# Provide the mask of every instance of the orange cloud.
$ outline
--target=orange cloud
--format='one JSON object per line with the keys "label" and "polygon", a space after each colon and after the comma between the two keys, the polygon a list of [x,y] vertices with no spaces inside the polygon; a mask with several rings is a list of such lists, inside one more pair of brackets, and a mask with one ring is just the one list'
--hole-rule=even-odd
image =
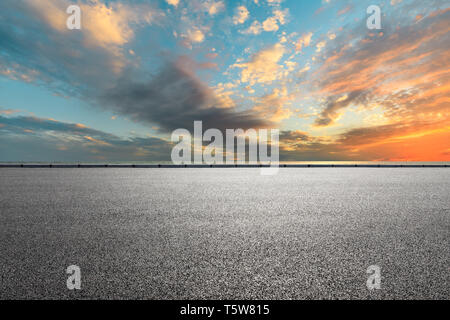
{"label": "orange cloud", "polygon": [[288,119],[292,115],[292,111],[288,108],[294,98],[294,94],[289,94],[286,88],[284,87],[282,88],[276,88],[269,94],[267,94],[262,97],[257,99],[255,105],[252,110],[264,118],[269,120],[273,122],[279,122],[285,119]]}
{"label": "orange cloud", "polygon": [[[325,97],[327,102],[315,124],[319,126],[327,126],[333,124],[340,115],[342,110],[352,105],[362,107],[367,106],[371,103],[377,103],[385,109],[386,115],[396,121],[397,117],[402,117],[404,121],[411,121],[415,119],[419,110],[424,110],[437,112],[448,108],[448,102],[450,98],[450,70],[447,66],[450,55],[448,47],[442,44],[450,42],[450,26],[447,21],[450,12],[442,11],[441,15],[424,18],[421,23],[428,27],[409,26],[396,31],[388,37],[381,37],[369,42],[364,42],[365,38],[361,39],[354,47],[344,46],[339,50],[332,52],[313,76],[316,96]],[[337,101],[338,96],[347,95],[351,98],[346,101]]]}
{"label": "orange cloud", "polygon": [[[160,17],[161,13],[147,6],[134,6],[117,3],[107,5],[98,0],[92,0],[87,3],[77,2],[81,9],[81,17],[82,23],[81,30],[90,44],[102,46],[113,45],[123,45],[133,38],[134,34],[131,24],[150,24]],[[43,0],[39,1],[29,0],[25,0],[28,6],[40,16],[53,28],[61,32],[68,32],[66,22],[68,15],[66,12],[67,7],[74,3],[64,0]]]}
{"label": "orange cloud", "polygon": [[20,112],[20,110],[6,109],[0,109],[0,114],[10,115],[16,113]]}
{"label": "orange cloud", "polygon": [[107,146],[111,146],[111,144],[107,142],[100,140],[94,138],[89,136],[84,136],[85,139],[95,144],[100,145]]}
{"label": "orange cloud", "polygon": [[350,129],[336,138],[328,137],[314,137],[305,132],[297,131],[283,132],[280,136],[281,153],[286,159],[299,160],[350,160],[354,161],[361,160],[365,161],[376,159],[382,161],[450,161],[450,121],[422,122],[417,121],[406,125],[402,123],[392,124],[363,128]]}
{"label": "orange cloud", "polygon": [[282,66],[279,62],[285,53],[285,50],[284,46],[278,43],[255,54],[249,62],[245,63],[235,64],[234,67],[241,68],[241,81],[245,83],[249,82],[252,85],[258,83],[271,83],[281,77]]}

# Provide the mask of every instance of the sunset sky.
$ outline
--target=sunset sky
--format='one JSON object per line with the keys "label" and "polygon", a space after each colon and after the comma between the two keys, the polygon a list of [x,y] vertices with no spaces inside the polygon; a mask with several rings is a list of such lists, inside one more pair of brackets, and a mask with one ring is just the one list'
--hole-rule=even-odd
{"label": "sunset sky", "polygon": [[[353,1],[339,0],[188,0],[132,1],[1,0],[0,5],[0,161],[153,161],[170,160],[170,133],[177,128],[191,129],[195,120],[202,120],[204,128],[280,128],[280,160],[289,161],[361,160],[386,161],[450,161],[450,3],[446,0],[357,0]],[[81,30],[68,30],[66,7],[75,3],[81,7]],[[382,30],[368,30],[366,8],[377,4],[381,9]]]}

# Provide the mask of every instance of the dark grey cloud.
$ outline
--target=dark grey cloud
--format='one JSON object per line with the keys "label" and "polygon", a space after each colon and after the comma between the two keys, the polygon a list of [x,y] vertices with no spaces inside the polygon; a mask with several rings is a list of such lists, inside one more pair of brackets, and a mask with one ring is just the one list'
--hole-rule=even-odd
{"label": "dark grey cloud", "polygon": [[0,130],[11,133],[20,133],[26,130],[41,132],[48,131],[60,132],[75,135],[85,135],[99,137],[110,140],[116,139],[116,136],[94,129],[77,124],[61,122],[50,119],[26,116],[10,117],[6,117],[0,116]]}
{"label": "dark grey cloud", "polygon": [[279,141],[282,142],[286,142],[288,143],[292,142],[307,141],[311,141],[311,138],[309,134],[305,132],[297,131],[291,131],[288,130],[280,132]]}
{"label": "dark grey cloud", "polygon": [[328,98],[326,104],[324,108],[321,112],[319,116],[315,121],[315,126],[327,126],[333,123],[333,122],[339,115],[339,110],[343,109],[353,104],[363,104],[363,105],[369,101],[368,94],[363,91],[357,90],[355,91],[351,91],[349,95],[341,97],[337,96],[333,96]]}
{"label": "dark grey cloud", "polygon": [[332,142],[326,141],[322,138],[312,136],[306,132],[289,130],[281,132],[279,137],[280,143],[280,161],[323,161],[346,160],[347,156],[345,155],[334,153],[340,148]]}
{"label": "dark grey cloud", "polygon": [[270,122],[266,121],[247,111],[237,111],[233,109],[222,108],[211,89],[202,83],[195,75],[193,71],[183,65],[178,61],[168,62],[165,66],[154,78],[147,82],[137,82],[128,78],[122,79],[115,88],[108,91],[101,97],[102,104],[115,111],[128,116],[135,121],[146,123],[157,123],[165,131],[169,132],[179,128],[192,129],[193,121],[202,120],[204,128],[216,128],[220,129],[233,128],[240,128],[245,129],[269,126]]}
{"label": "dark grey cloud", "polygon": [[173,146],[171,142],[154,137],[133,137],[125,139],[102,131],[74,124],[33,117],[6,117],[0,116],[0,161],[64,161],[68,162],[81,161],[170,161],[170,155]]}

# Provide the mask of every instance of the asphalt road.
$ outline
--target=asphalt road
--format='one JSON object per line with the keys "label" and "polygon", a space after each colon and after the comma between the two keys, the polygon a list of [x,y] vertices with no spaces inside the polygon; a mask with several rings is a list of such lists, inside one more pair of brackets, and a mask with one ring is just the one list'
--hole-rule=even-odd
{"label": "asphalt road", "polygon": [[[0,299],[12,299],[236,299],[449,299],[450,223],[450,168],[282,168],[277,176],[259,176],[259,169],[141,169],[123,168],[59,169],[1,168],[0,176]],[[74,264],[81,268],[82,290],[69,291],[66,286],[66,267]],[[381,290],[369,291],[366,286],[367,268],[371,265],[381,266]]]}

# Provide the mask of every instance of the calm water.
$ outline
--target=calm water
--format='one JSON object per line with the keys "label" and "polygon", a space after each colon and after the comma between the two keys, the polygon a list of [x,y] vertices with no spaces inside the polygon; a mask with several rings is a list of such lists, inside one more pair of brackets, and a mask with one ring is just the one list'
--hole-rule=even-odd
{"label": "calm water", "polygon": [[[329,168],[281,169],[277,176],[260,176],[257,169],[6,169],[0,170],[0,275],[2,280],[0,298],[148,298],[152,299],[215,298],[301,299],[314,298],[449,298],[450,169],[446,168],[364,168]],[[72,264],[80,265],[82,272],[82,291],[67,291],[65,268]],[[382,290],[371,292],[366,289],[366,268],[371,265],[379,265],[382,270]]]}

